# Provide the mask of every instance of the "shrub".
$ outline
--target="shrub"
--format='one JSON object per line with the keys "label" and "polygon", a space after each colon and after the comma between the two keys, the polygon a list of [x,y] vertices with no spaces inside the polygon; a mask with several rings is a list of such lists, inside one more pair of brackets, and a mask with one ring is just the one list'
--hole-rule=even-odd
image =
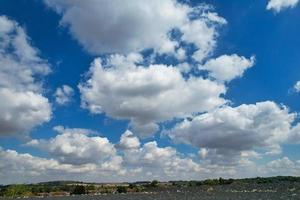
{"label": "shrub", "polygon": [[73,194],[78,195],[82,194],[86,194],[86,190],[85,186],[81,185],[76,185],[72,193]]}

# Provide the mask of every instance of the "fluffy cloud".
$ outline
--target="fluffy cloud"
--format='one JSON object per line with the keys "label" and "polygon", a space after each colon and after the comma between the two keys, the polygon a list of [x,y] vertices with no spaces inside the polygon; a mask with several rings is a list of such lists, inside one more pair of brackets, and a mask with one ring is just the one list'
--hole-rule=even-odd
{"label": "fluffy cloud", "polygon": [[129,169],[141,169],[136,172],[138,176],[142,176],[148,173],[151,178],[151,176],[169,179],[169,178],[174,177],[192,177],[203,170],[198,163],[194,162],[191,158],[183,158],[179,154],[174,148],[170,147],[159,147],[155,141],[145,143],[143,146],[141,146],[138,138],[133,136],[133,135],[130,131],[126,131],[121,137],[120,143],[124,143],[125,140],[127,144],[130,142],[131,145],[127,145],[127,148],[123,148],[122,154],[123,152],[124,163],[125,167]]}
{"label": "fluffy cloud", "polygon": [[101,163],[110,159],[116,155],[116,150],[113,144],[111,144],[107,138],[96,136],[88,136],[93,133],[93,131],[84,129],[72,129],[64,128],[59,126],[54,129],[60,133],[57,136],[48,140],[33,140],[28,143],[27,142],[27,146],[37,147],[48,152],[55,157],[62,163],[74,164]]}
{"label": "fluffy cloud", "polygon": [[140,135],[148,135],[154,132],[158,129],[156,123],[161,121],[170,120],[176,117],[183,117],[192,115],[194,113],[207,111],[227,102],[219,96],[226,92],[225,86],[217,83],[210,80],[192,76],[186,79],[182,76],[180,71],[177,67],[162,65],[151,65],[147,67],[136,64],[141,61],[141,57],[136,54],[132,54],[128,56],[113,55],[104,61],[99,58],[94,60],[90,68],[86,82],[79,85],[82,101],[82,106],[94,113],[101,113],[105,112],[108,116],[120,119],[130,119],[134,129],[138,130]]}
{"label": "fluffy cloud", "polygon": [[216,26],[210,26],[208,25],[209,23],[218,22],[218,24],[225,24],[226,20],[220,17],[216,14],[209,13],[209,18],[202,18],[195,20],[192,21],[182,26],[180,29],[183,35],[182,36],[182,40],[189,43],[194,44],[197,48],[196,52],[193,54],[193,58],[198,61],[200,62],[205,58],[211,54],[216,45],[216,39],[218,35],[217,31],[216,30]]}
{"label": "fluffy cloud", "polygon": [[277,13],[284,9],[288,8],[292,8],[296,6],[298,4],[299,0],[269,0],[268,4],[267,5],[267,10],[272,10],[276,12]]}
{"label": "fluffy cloud", "polygon": [[246,58],[242,56],[239,56],[235,54],[231,55],[223,55],[217,58],[213,59],[211,59],[204,64],[204,65],[200,66],[200,69],[208,71],[210,76],[218,80],[223,81],[230,81],[235,78],[240,77],[243,75],[244,71],[253,66],[255,58],[253,56],[249,59]]}
{"label": "fluffy cloud", "polygon": [[206,148],[199,153],[203,157],[209,157],[218,162],[235,162],[234,158],[241,158],[242,155],[248,155],[251,157],[257,157],[257,155],[249,154],[249,151],[257,150],[258,149],[265,150],[266,153],[276,153],[280,151],[280,144],[287,140],[290,135],[291,124],[294,120],[295,114],[289,112],[286,107],[279,106],[273,102],[270,101],[247,105],[244,104],[234,108],[228,106],[222,107],[211,112],[199,115],[191,120],[186,120],[181,123],[176,125],[173,129],[167,132],[167,133],[174,141],[186,143],[201,148]]}
{"label": "fluffy cloud", "polygon": [[46,121],[49,121],[51,112],[51,109],[47,99],[41,95],[30,91],[23,92],[19,92],[6,88],[0,88],[0,97],[1,101],[0,108],[1,112],[0,117],[0,133],[5,135],[8,134],[22,133],[31,129],[36,126],[41,124]]}
{"label": "fluffy cloud", "polygon": [[74,91],[71,87],[67,85],[63,85],[62,87],[57,88],[54,95],[55,97],[56,103],[58,103],[60,105],[64,105],[68,104],[71,100],[72,96],[74,95]]}
{"label": "fluffy cloud", "polygon": [[287,143],[294,144],[299,144],[300,142],[300,123],[298,123],[294,126],[293,126],[290,132],[289,137]]}
{"label": "fluffy cloud", "polygon": [[[264,165],[258,165],[248,159],[260,156],[254,151],[242,151],[240,160],[234,165],[228,165],[224,163],[212,163],[205,160],[196,161],[195,157],[190,157],[180,154],[174,147],[161,147],[154,141],[148,142],[142,145],[137,137],[134,136],[130,131],[126,131],[122,136],[118,145],[117,153],[113,150],[113,156],[109,155],[110,159],[105,159],[99,162],[94,162],[94,160],[87,160],[80,155],[86,154],[88,157],[92,148],[93,154],[97,159],[107,153],[102,149],[103,145],[103,140],[96,141],[97,136],[86,138],[91,131],[84,129],[65,129],[59,126],[57,129],[65,134],[74,134],[74,137],[70,136],[65,139],[61,148],[55,147],[54,149],[58,150],[60,156],[54,155],[52,151],[50,154],[55,158],[46,158],[38,157],[25,153],[19,153],[13,150],[5,150],[0,148],[0,183],[5,184],[27,182],[35,182],[48,181],[60,179],[70,180],[77,176],[76,180],[94,182],[126,181],[145,180],[152,180],[155,178],[161,180],[179,179],[183,180],[225,177],[258,176],[266,176],[282,174],[285,175],[299,175],[299,161],[293,161],[285,157],[284,158],[272,161]],[[33,140],[29,144],[36,147],[49,150],[49,146],[54,146],[59,144],[59,136],[48,140]],[[202,149],[200,153],[205,157],[211,154],[211,149],[206,150]],[[65,162],[73,159],[75,154],[77,160],[83,160],[83,162]],[[71,158],[60,160],[61,156]],[[88,144],[83,147],[82,142]],[[45,148],[40,146],[45,144]],[[62,154],[61,149],[65,149]],[[220,156],[220,154],[215,154],[215,156]],[[77,137],[78,133],[81,137]],[[73,153],[70,153],[71,148]],[[108,144],[104,141],[105,145]]]}
{"label": "fluffy cloud", "polygon": [[[55,127],[61,134],[48,140],[33,140],[26,145],[46,150],[52,158],[44,158],[38,157],[28,154],[21,154],[12,150],[4,150],[0,148],[0,183],[4,183],[40,181],[62,179],[67,179],[71,177],[81,177],[77,180],[95,181],[99,182],[104,181],[126,181],[141,180],[142,177],[145,180],[153,180],[154,177],[163,180],[168,180],[171,178],[192,178],[200,172],[206,172],[201,166],[190,158],[183,158],[173,147],[158,147],[158,144],[154,141],[141,145],[139,139],[133,135],[130,131],[126,131],[121,137],[118,145],[119,149],[114,149],[114,145],[110,143],[107,139],[96,136],[92,137],[88,134],[93,134],[90,130],[82,129],[66,129],[62,127]],[[109,159],[100,159],[106,156]]]}
{"label": "fluffy cloud", "polygon": [[133,133],[127,130],[124,134],[123,133],[120,139],[119,146],[120,147],[124,149],[135,149],[140,147],[140,143],[139,139],[135,136],[134,137]]}
{"label": "fluffy cloud", "polygon": [[0,107],[1,111],[0,116],[0,135],[15,134],[23,133],[28,131],[34,127],[48,121],[51,116],[51,107],[47,99],[42,94],[42,84],[39,80],[50,72],[50,69],[46,61],[41,59],[38,55],[38,50],[30,45],[30,41],[24,30],[15,22],[4,16],[0,16],[0,38],[1,42],[0,47],[0,95],[1,103]]}
{"label": "fluffy cloud", "polygon": [[76,176],[78,180],[85,181],[104,181],[122,180],[119,177],[122,171],[121,167],[122,157],[115,157],[111,160],[100,164],[91,163],[79,165],[65,164],[51,158],[44,158],[38,157],[28,154],[22,154],[17,152],[13,150],[4,150],[0,148],[0,179],[1,184],[5,184],[31,182],[36,182],[60,180],[70,180],[75,178]]}
{"label": "fluffy cloud", "polygon": [[210,11],[207,5],[203,5],[193,8],[185,4],[180,3],[175,0],[164,0],[166,1],[154,0],[150,1],[144,0],[133,0],[129,2],[125,2],[121,0],[112,1],[108,0],[91,0],[87,1],[71,0],[64,1],[54,0],[45,0],[46,4],[52,8],[62,16],[61,23],[69,28],[72,35],[90,52],[95,54],[108,53],[120,53],[137,52],[145,49],[152,48],[161,53],[174,53],[174,50],[179,46],[179,41],[172,40],[170,33],[173,30],[179,30],[183,33],[182,41],[195,44],[198,50],[197,55],[198,59],[207,55],[212,51],[215,45],[216,34],[216,26],[227,23],[226,21],[215,13]]}
{"label": "fluffy cloud", "polygon": [[[210,177],[211,178],[212,171],[216,179],[220,176],[225,177],[236,174],[233,168],[217,166],[204,166],[209,169],[200,168],[200,166],[189,158],[180,158],[175,155],[174,149],[157,147],[156,143],[153,142],[146,145],[144,152],[140,158],[149,163],[143,166],[143,163],[135,167],[130,166],[120,167],[120,162],[121,158],[117,157],[109,163],[104,163],[100,165],[92,164],[74,165],[61,163],[54,159],[37,157],[26,153],[19,153],[13,150],[4,150],[0,148],[0,183],[5,184],[31,182],[38,182],[60,180],[68,180],[76,178],[75,180],[93,182],[129,181],[146,180],[153,180],[154,177],[159,180],[182,179],[190,179]],[[155,158],[159,161],[152,165],[150,161]],[[162,156],[161,158],[157,156]]]}
{"label": "fluffy cloud", "polygon": [[171,41],[167,37],[168,32],[185,21],[188,8],[172,0],[167,0],[162,2],[158,0],[149,1],[145,0],[134,0],[129,2],[125,2],[121,0],[114,1],[106,0],[91,0],[87,1],[73,0],[62,1],[54,0],[46,0],[47,5],[55,9],[58,13],[62,15],[61,24],[68,26],[72,34],[86,49],[95,54],[115,52],[127,53],[129,51],[139,51],[146,48],[160,48],[162,44],[169,46]]}

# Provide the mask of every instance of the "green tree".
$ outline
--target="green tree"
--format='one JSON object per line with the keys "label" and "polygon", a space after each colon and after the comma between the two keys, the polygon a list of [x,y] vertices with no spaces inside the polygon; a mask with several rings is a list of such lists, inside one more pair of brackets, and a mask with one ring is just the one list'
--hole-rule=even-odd
{"label": "green tree", "polygon": [[7,188],[6,189],[4,192],[4,196],[9,197],[17,197],[27,195],[31,193],[31,192],[30,188],[25,185],[19,184],[21,185],[12,185]]}
{"label": "green tree", "polygon": [[150,184],[151,187],[157,187],[159,182],[157,180],[153,180]]}

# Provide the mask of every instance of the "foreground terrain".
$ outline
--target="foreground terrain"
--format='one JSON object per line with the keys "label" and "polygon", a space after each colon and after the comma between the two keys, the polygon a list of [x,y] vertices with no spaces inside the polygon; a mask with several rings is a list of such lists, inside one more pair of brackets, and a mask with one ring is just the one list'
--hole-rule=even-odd
{"label": "foreground terrain", "polygon": [[[213,189],[206,191],[204,191],[199,188],[192,188],[185,190],[172,190],[155,192],[147,193],[134,193],[112,194],[90,195],[78,195],[74,196],[52,197],[45,197],[42,199],[53,200],[90,200],[97,200],[95,199],[104,200],[178,200],[240,200],[269,200],[281,200],[279,199],[287,200],[300,199],[300,195],[299,191],[296,192],[292,190],[290,191],[275,191],[271,190],[259,191],[251,190],[253,191],[237,191],[231,190],[227,187],[221,188],[217,188]],[[33,197],[28,199],[33,200],[39,198]]]}
{"label": "foreground terrain", "polygon": [[[73,187],[73,193],[52,192],[46,193],[41,193],[45,195],[28,196],[24,195],[22,196],[6,196],[0,197],[0,199],[15,199],[24,198],[31,200],[42,198],[46,200],[98,200],[176,200],[256,200],[278,200],[282,199],[287,200],[300,199],[300,179],[293,177],[275,177],[271,178],[262,178],[248,179],[232,180],[218,179],[202,181],[187,181],[165,182],[142,182],[128,185],[124,184],[118,186],[108,185],[93,185],[93,187],[87,183],[67,183],[68,186],[75,184],[77,186]],[[65,187],[66,183],[53,182],[48,184],[53,185],[49,188],[55,189],[51,187],[58,188],[57,184],[61,184]],[[75,192],[80,192],[78,188],[86,189],[84,194],[75,194]],[[31,189],[37,187],[36,184],[34,187],[30,185]],[[9,186],[5,188],[9,191]]]}

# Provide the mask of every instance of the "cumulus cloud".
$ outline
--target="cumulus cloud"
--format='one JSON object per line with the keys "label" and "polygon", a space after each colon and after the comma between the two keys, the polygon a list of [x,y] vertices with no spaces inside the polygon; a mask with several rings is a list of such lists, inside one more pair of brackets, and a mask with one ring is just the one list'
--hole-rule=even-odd
{"label": "cumulus cloud", "polygon": [[[195,67],[184,61],[189,59],[201,64],[207,57],[212,55],[217,43],[218,33],[218,28],[228,22],[217,14],[211,7],[204,4],[194,7],[184,3],[180,3],[174,0],[167,0],[163,2],[157,0],[151,1],[132,1],[125,6],[123,1],[109,1],[105,0],[99,1],[69,1],[45,0],[46,4],[62,16],[61,24],[66,25],[74,37],[89,51],[94,54],[113,53],[94,60],[86,77],[79,86],[81,97],[82,107],[88,109],[92,114],[103,113],[116,119],[125,119],[130,120],[130,126],[133,131],[141,136],[146,137],[160,130],[158,123],[177,118],[181,118],[208,111],[228,102],[222,96],[227,92],[224,84],[190,73]],[[226,79],[231,79],[242,76],[244,70],[252,65],[251,60],[233,55],[226,59],[231,74]],[[179,61],[178,66],[171,66],[163,64],[157,64],[157,54],[164,53],[169,54]],[[131,52],[141,52],[146,49],[154,49],[150,63],[140,54]],[[220,71],[215,65],[205,70]],[[218,58],[215,62],[221,62],[223,58]],[[187,54],[188,48],[192,49],[191,53]],[[237,68],[238,72],[233,72],[233,68]],[[189,74],[186,78],[182,73]]]}
{"label": "cumulus cloud", "polygon": [[139,55],[132,56],[113,55],[104,61],[99,58],[95,59],[90,68],[88,75],[87,80],[79,85],[82,102],[82,107],[86,108],[93,113],[105,113],[109,116],[118,119],[130,119],[132,127],[140,132],[138,134],[145,136],[153,133],[158,129],[157,122],[169,120],[178,117],[190,116],[194,113],[207,111],[227,102],[220,96],[226,92],[225,86],[210,80],[199,77],[192,77],[185,79],[177,67],[155,64],[147,67],[137,64],[141,59]]}
{"label": "cumulus cloud", "polygon": [[7,88],[0,88],[0,97],[1,101],[0,108],[1,112],[0,117],[0,133],[5,135],[10,134],[25,133],[23,132],[28,131],[34,127],[43,123],[50,120],[51,109],[47,99],[40,94],[35,93],[31,91],[18,92]]}
{"label": "cumulus cloud", "polygon": [[[209,170],[201,169],[199,165],[190,158],[180,158],[174,149],[168,147],[162,148],[157,146],[156,142],[149,142],[141,149],[136,151],[138,158],[142,159],[141,162],[136,165],[129,163],[123,164],[123,157],[117,156],[109,161],[97,164],[93,163],[90,163],[78,165],[62,163],[54,159],[37,157],[29,154],[22,154],[12,150],[4,150],[0,148],[0,183],[5,184],[29,182],[37,182],[66,179],[67,180],[76,178],[75,180],[83,181],[104,182],[119,181],[152,180],[155,178],[161,180],[168,180],[177,178],[186,179],[191,179],[197,177],[203,177]],[[132,148],[130,153],[133,153]],[[216,170],[216,175],[219,175]]]}
{"label": "cumulus cloud", "polygon": [[140,147],[140,143],[139,139],[135,136],[133,134],[131,131],[127,130],[124,134],[123,133],[120,139],[119,146],[120,147],[124,149],[135,149]]}
{"label": "cumulus cloud", "polygon": [[267,153],[276,153],[280,152],[280,145],[289,138],[291,125],[295,118],[295,113],[289,113],[289,111],[286,107],[277,105],[273,102],[268,101],[248,105],[244,104],[237,107],[231,107],[227,106],[219,108],[211,112],[205,113],[197,116],[191,120],[185,120],[166,133],[175,141],[193,145],[193,146],[200,148],[204,148],[206,149],[199,152],[202,157],[210,157],[215,162],[235,162],[234,158],[241,158],[242,154],[243,156],[257,157],[257,155],[249,154],[249,151],[263,150]]}
{"label": "cumulus cloud", "polygon": [[158,0],[149,1],[145,0],[137,0],[126,2],[119,0],[115,1],[105,0],[91,0],[87,1],[69,0],[64,2],[55,0],[45,0],[47,5],[55,9],[58,13],[62,15],[61,24],[68,26],[73,36],[89,51],[96,54],[117,52],[126,53],[129,51],[139,51],[146,48],[160,48],[161,44],[173,46],[167,36],[168,32],[173,28],[183,23],[186,19],[187,7],[172,0],[167,0],[162,2]]}
{"label": "cumulus cloud", "polygon": [[167,0],[163,1],[155,0],[150,1],[144,0],[133,0],[129,2],[125,2],[121,0],[114,1],[106,0],[97,1],[97,0],[82,1],[74,0],[61,1],[55,0],[45,0],[46,4],[62,16],[61,23],[69,28],[72,35],[82,44],[85,49],[94,54],[109,53],[120,53],[137,52],[142,50],[151,48],[160,53],[173,53],[178,46],[180,41],[173,40],[170,36],[170,32],[176,29],[182,31],[183,34],[182,41],[187,42],[195,43],[198,50],[198,59],[200,59],[200,53],[203,57],[211,52],[215,44],[216,34],[216,26],[225,24],[226,20],[219,16],[217,13],[209,11],[208,6],[204,5],[193,8],[186,4],[180,3],[175,0]]}
{"label": "cumulus cloud", "polygon": [[[257,165],[248,158],[260,158],[259,154],[251,150],[242,151],[240,158],[235,165],[228,165],[224,163],[211,163],[204,159],[212,155],[212,149],[208,148],[204,148],[198,153],[203,156],[203,160],[199,160],[179,153],[175,148],[169,146],[161,147],[154,141],[147,142],[142,145],[138,138],[133,135],[129,130],[122,135],[118,144],[118,149],[112,149],[111,155],[107,150],[111,148],[113,144],[98,136],[90,136],[96,133],[86,129],[68,129],[61,127],[55,127],[58,131],[62,132],[61,135],[69,135],[64,137],[57,136],[48,140],[32,140],[28,145],[46,150],[50,153],[50,158],[44,158],[25,153],[19,153],[13,150],[5,150],[0,147],[0,184],[6,184],[28,182],[35,182],[48,181],[60,179],[75,179],[81,181],[100,182],[121,181],[150,180],[154,178],[161,180],[179,179],[184,180],[225,177],[258,176],[266,176],[282,174],[287,175],[299,175],[299,161],[293,161],[285,157],[284,158],[272,161],[264,165]],[[97,163],[94,159],[85,159],[86,156],[90,157],[91,152],[98,161]],[[108,159],[98,159],[106,155],[110,158]],[[219,154],[213,154],[216,156],[222,156]],[[85,142],[85,147],[81,144]],[[77,162],[73,162],[75,158]]]}
{"label": "cumulus cloud", "polygon": [[77,180],[84,181],[108,181],[119,180],[120,173],[122,172],[121,165],[122,157],[115,157],[111,160],[100,164],[89,163],[80,165],[76,165],[61,163],[55,159],[49,158],[44,158],[31,155],[26,153],[24,154],[19,153],[13,150],[4,150],[0,148],[0,179],[1,184],[21,183],[50,181],[66,179],[64,180],[74,180],[74,177],[77,177]]}
{"label": "cumulus cloud", "polygon": [[17,22],[11,20],[4,16],[0,16],[0,38],[1,42],[0,47],[0,95],[1,103],[0,107],[1,111],[0,116],[0,135],[17,134],[27,132],[34,127],[50,120],[51,116],[51,107],[47,98],[42,95],[43,90],[42,85],[41,78],[50,72],[50,68],[46,61],[40,58],[38,50],[30,45],[30,41],[23,28],[18,25]]}
{"label": "cumulus cloud", "polygon": [[294,7],[298,4],[299,0],[269,0],[269,1],[267,5],[267,10],[272,10],[277,13],[279,13],[281,10],[289,8],[293,8]]}
{"label": "cumulus cloud", "polygon": [[[92,132],[86,129],[66,129],[62,127],[55,127],[61,134],[48,140],[33,140],[26,144],[32,147],[43,149],[51,154],[52,159],[31,158],[27,155],[30,159],[34,159],[38,162],[44,163],[48,163],[49,171],[53,165],[58,170],[57,173],[63,170],[68,175],[76,172],[81,173],[94,174],[106,171],[108,175],[112,172],[119,172],[120,176],[118,180],[139,180],[147,174],[146,180],[151,180],[155,177],[159,177],[166,180],[172,177],[177,177],[180,175],[183,179],[185,176],[192,177],[202,170],[199,164],[194,161],[190,158],[185,158],[178,153],[173,147],[159,147],[155,141],[148,142],[142,145],[138,138],[131,132],[127,130],[122,135],[117,145],[110,143],[106,138],[102,138],[98,136],[93,137],[88,135]],[[12,151],[3,151],[1,156],[8,160],[7,155]],[[47,168],[45,173],[49,173]],[[116,150],[114,146],[118,147]]]}
{"label": "cumulus cloud", "polygon": [[136,172],[138,176],[142,176],[148,173],[151,176],[163,178],[179,177],[192,177],[196,174],[202,171],[202,169],[204,173],[205,170],[201,168],[199,164],[194,161],[190,158],[182,157],[174,148],[170,147],[159,147],[156,141],[148,142],[141,146],[137,137],[134,137],[132,133],[127,131],[121,137],[120,143],[124,143],[124,141],[131,142],[130,144],[136,144],[134,145],[126,146],[128,147],[123,149],[124,166],[129,169],[141,169]]}
{"label": "cumulus cloud", "polygon": [[55,94],[54,93],[56,103],[60,105],[64,105],[68,104],[71,100],[72,96],[74,95],[74,91],[71,87],[67,85],[64,85],[56,89]]}
{"label": "cumulus cloud", "polygon": [[182,26],[180,29],[183,35],[182,36],[182,40],[188,43],[190,43],[195,45],[197,49],[195,53],[193,54],[193,58],[197,61],[201,62],[202,60],[211,54],[216,45],[218,33],[215,26],[209,26],[207,20],[203,20],[203,18],[199,18],[201,19],[194,20]]}
{"label": "cumulus cloud", "polygon": [[42,140],[33,140],[26,144],[29,146],[36,147],[48,152],[60,161],[60,162],[70,164],[75,164],[100,163],[112,158],[114,156],[116,156],[116,150],[113,144],[111,144],[107,138],[98,136],[89,136],[95,132],[85,129],[71,129],[58,126],[54,128],[59,134],[55,137],[48,140],[40,139]]}
{"label": "cumulus cloud", "polygon": [[255,60],[254,56],[249,59],[248,59],[242,56],[239,56],[235,54],[231,55],[223,55],[217,58],[208,60],[204,65],[200,66],[200,69],[208,71],[210,76],[218,80],[223,81],[231,81],[231,80],[242,76],[245,70],[252,67],[254,64]]}
{"label": "cumulus cloud", "polygon": [[294,144],[299,144],[300,142],[300,123],[298,123],[294,126],[293,126],[290,132],[289,137],[287,143]]}
{"label": "cumulus cloud", "polygon": [[[91,131],[86,129],[69,129],[61,127],[57,127],[54,129],[61,133],[55,137],[45,140],[32,140],[26,145],[44,150],[50,153],[50,158],[44,158],[38,157],[28,154],[21,154],[12,150],[4,150],[0,148],[0,177],[1,183],[6,183],[19,182],[54,180],[58,178],[79,177],[78,180],[96,181],[128,181],[144,179],[145,180],[153,180],[154,177],[164,180],[179,177],[183,178],[187,177],[192,178],[200,172],[205,172],[205,170],[201,169],[200,165],[190,158],[184,158],[173,147],[159,147],[155,141],[149,142],[142,145],[137,137],[134,136],[130,131],[126,131],[121,137],[118,145],[114,145],[105,138],[97,136],[91,136],[91,134],[96,134]],[[114,146],[120,147],[116,150]]]}

